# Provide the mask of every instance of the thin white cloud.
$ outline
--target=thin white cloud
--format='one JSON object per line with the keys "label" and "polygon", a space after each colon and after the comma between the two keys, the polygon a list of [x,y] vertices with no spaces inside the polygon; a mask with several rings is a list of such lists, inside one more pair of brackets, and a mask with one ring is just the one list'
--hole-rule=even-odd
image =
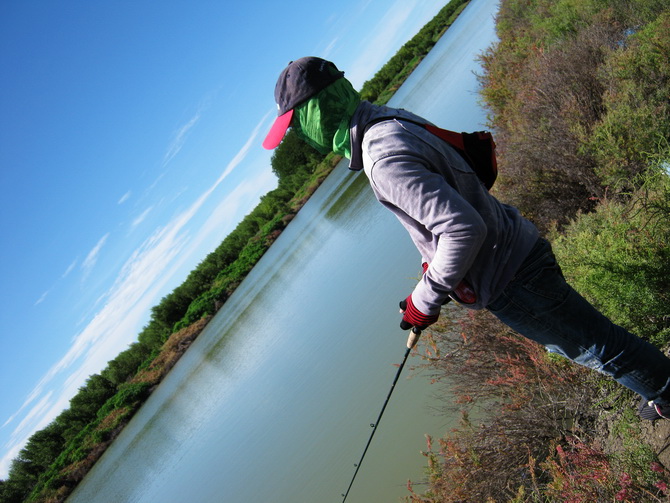
{"label": "thin white cloud", "polygon": [[339,35],[332,40],[331,40],[323,50],[322,53],[322,57],[325,59],[329,59],[331,54],[336,46],[340,39]]}
{"label": "thin white cloud", "polygon": [[277,112],[276,111],[269,112],[263,117],[255,127],[250,136],[243,146],[226,167],[219,178],[212,187],[205,193],[209,194],[242,162],[249,153],[250,149],[257,143],[257,138],[261,129],[265,127],[269,115]]}
{"label": "thin white cloud", "polygon": [[46,298],[50,292],[50,290],[48,290],[44,292],[40,297],[34,304],[34,306],[36,306],[42,303]]}
{"label": "thin white cloud", "polygon": [[148,208],[141,214],[133,220],[131,224],[131,228],[135,228],[136,227],[144,221],[153,208],[153,206],[151,206]]}
{"label": "thin white cloud", "polygon": [[154,181],[146,190],[145,192],[147,193],[151,191],[157,186],[159,181],[166,175],[166,172],[164,170]]}
{"label": "thin white cloud", "polygon": [[95,265],[98,259],[99,254],[102,248],[109,237],[109,232],[102,237],[94,247],[88,254],[84,260],[81,266],[82,270],[84,270],[84,275],[87,276]]}
{"label": "thin white cloud", "polygon": [[40,400],[30,411],[22,420],[20,424],[17,426],[17,430],[21,430],[28,424],[29,424],[41,415],[49,406],[49,402],[53,393],[52,391],[48,391]]}
{"label": "thin white cloud", "polygon": [[132,191],[129,190],[129,191],[124,194],[119,200],[117,204],[119,204],[120,205],[124,203],[131,197]]}
{"label": "thin white cloud", "polygon": [[44,377],[36,387],[35,387],[19,409],[11,416],[5,422],[2,427],[3,428],[9,424],[27,407],[42,393],[43,389],[41,385],[44,380]]}
{"label": "thin white cloud", "polygon": [[61,279],[63,279],[67,277],[75,268],[77,264],[78,260],[79,259],[75,259],[67,268],[63,274],[62,273]]}
{"label": "thin white cloud", "polygon": [[[47,290],[35,301],[34,306],[36,306],[44,302],[50,293],[55,289],[55,285]],[[67,277],[75,268],[77,263],[77,259],[75,259],[67,268],[61,276],[60,278],[61,280]]]}
{"label": "thin white cloud", "polygon": [[197,123],[200,119],[201,115],[201,111],[200,110],[184,125],[178,129],[173,138],[163,159],[163,166],[166,166],[179,152],[182,148],[189,132]]}

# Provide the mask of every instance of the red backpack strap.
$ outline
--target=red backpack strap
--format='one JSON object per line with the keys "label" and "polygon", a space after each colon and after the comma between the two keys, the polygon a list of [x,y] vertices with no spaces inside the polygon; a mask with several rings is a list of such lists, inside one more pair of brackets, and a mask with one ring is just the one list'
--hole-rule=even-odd
{"label": "red backpack strap", "polygon": [[448,143],[464,152],[465,151],[465,147],[462,134],[452,131],[440,128],[430,124],[425,124],[424,126],[428,131],[442,139]]}
{"label": "red backpack strap", "polygon": [[497,177],[497,161],[495,153],[495,143],[490,132],[486,131],[478,131],[471,133],[459,133],[434,126],[430,124],[423,124],[426,130],[445,141],[457,150],[475,172],[489,191],[494,184]]}

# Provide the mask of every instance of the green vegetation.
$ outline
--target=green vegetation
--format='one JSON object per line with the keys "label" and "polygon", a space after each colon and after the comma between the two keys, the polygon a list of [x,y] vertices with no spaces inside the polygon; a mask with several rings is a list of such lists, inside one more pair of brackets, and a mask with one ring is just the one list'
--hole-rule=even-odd
{"label": "green vegetation", "polygon": [[[202,329],[210,318],[224,303],[341,158],[333,154],[322,156],[302,142],[291,130],[272,156],[272,169],[278,180],[278,187],[261,198],[260,202],[216,248],[188,276],[184,282],[152,308],[150,320],[138,335],[138,340],[112,360],[100,374],[91,376],[70,403],[70,407],[59,415],[49,426],[33,435],[12,464],[8,479],[0,481],[0,501],[7,503],[64,501]],[[428,52],[467,2],[463,0],[451,0],[421,32],[411,39],[387,65],[383,67],[360,91],[369,99],[388,99],[416,65]]]}
{"label": "green vegetation", "polygon": [[[518,206],[548,234],[568,281],[612,320],[667,351],[670,347],[670,176],[670,5],[656,0],[503,0],[496,24],[500,42],[484,54],[483,96],[498,143],[500,176],[495,195]],[[428,488],[420,495],[409,484],[411,502],[628,502],[667,501],[670,496],[670,456],[666,451],[667,425],[656,426],[666,433],[658,446],[653,427],[638,420],[634,394],[596,373],[574,365],[511,332],[486,312],[477,312],[457,323],[438,325],[424,345],[424,355],[438,382],[444,382],[451,413],[463,413],[463,425],[440,439],[427,441]],[[470,418],[484,411],[484,419],[478,423]],[[454,341],[453,331],[463,336]]]}
{"label": "green vegetation", "polygon": [[664,2],[655,0],[610,1],[594,0],[580,1],[504,1],[498,17],[499,44],[483,56],[485,68],[483,97],[490,110],[503,166],[498,191],[546,230],[554,220],[563,225],[579,211],[590,211],[606,193],[634,190],[637,176],[668,149],[670,105],[667,101],[669,81],[668,13]]}

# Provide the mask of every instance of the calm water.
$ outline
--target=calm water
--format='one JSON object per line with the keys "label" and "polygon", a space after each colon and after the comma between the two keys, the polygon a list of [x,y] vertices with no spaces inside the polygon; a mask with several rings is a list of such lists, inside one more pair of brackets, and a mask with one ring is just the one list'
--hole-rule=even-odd
{"label": "calm water", "polygon": [[[351,174],[343,164],[328,178],[67,501],[93,503],[338,502],[346,490],[375,421],[403,355],[406,336],[398,327],[397,302],[411,292],[420,271],[420,258],[399,223],[373,199],[364,174]],[[474,57],[494,39],[493,15],[498,2],[491,0],[474,0],[389,104],[414,111],[441,125],[459,130],[480,128],[486,116],[477,106]],[[347,501],[352,503],[393,502],[406,495],[406,480],[421,481],[424,468],[425,433],[438,437],[457,420],[436,414],[431,407],[438,404],[427,378],[408,366],[421,363],[410,357]]]}

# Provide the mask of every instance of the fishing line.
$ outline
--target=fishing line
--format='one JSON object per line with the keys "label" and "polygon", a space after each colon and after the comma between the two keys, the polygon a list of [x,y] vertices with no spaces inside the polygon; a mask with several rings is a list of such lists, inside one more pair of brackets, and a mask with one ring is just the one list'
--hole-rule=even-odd
{"label": "fishing line", "polygon": [[373,429],[360,459],[358,463],[354,465],[356,468],[346,493],[341,494],[343,498],[342,503],[345,502],[352,487],[358,472],[376,431],[386,407],[408,357],[412,349],[416,344],[421,332],[418,328],[413,327],[407,342],[407,347],[402,362],[399,367],[385,401],[375,423],[371,423],[370,425]]}

